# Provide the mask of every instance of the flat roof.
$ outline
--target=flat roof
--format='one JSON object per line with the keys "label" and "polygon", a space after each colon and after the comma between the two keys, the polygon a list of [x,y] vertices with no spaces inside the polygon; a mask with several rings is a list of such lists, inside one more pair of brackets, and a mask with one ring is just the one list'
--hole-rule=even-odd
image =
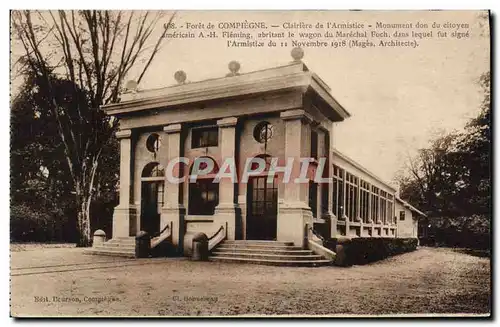
{"label": "flat roof", "polygon": [[[333,153],[341,158],[353,166],[362,171],[382,184],[394,191],[397,190],[392,186],[376,175],[367,169],[357,162],[341,152],[337,149],[333,148]],[[394,197],[405,207],[421,216],[426,217],[426,215],[422,212],[407,202],[402,199],[397,195]]]}
{"label": "flat roof", "polygon": [[395,192],[397,191],[395,187],[386,182],[381,178],[376,175],[372,172],[354,160],[338,150],[339,149],[333,148],[333,154],[338,156],[350,164],[382,184]]}
{"label": "flat roof", "polygon": [[330,88],[318,75],[309,71],[303,62],[300,61],[281,66],[245,73],[193,82],[184,83],[156,89],[131,91],[121,94],[121,103],[108,104],[101,107],[107,114],[121,116],[144,110],[161,108],[166,110],[170,107],[192,103],[249,95],[287,90],[300,90],[304,93],[308,91],[312,93],[326,105],[323,113],[332,121],[341,121],[350,116],[349,112],[337,102],[330,92]]}

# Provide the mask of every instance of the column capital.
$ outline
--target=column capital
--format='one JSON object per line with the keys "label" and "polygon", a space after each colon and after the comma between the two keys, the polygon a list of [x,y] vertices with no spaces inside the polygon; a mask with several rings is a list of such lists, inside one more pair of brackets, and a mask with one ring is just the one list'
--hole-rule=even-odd
{"label": "column capital", "polygon": [[120,130],[116,131],[115,135],[117,139],[119,139],[130,138],[132,134],[132,130],[130,129],[123,129],[125,130]]}
{"label": "column capital", "polygon": [[324,126],[323,125],[318,123],[317,130],[325,134],[330,134],[330,133],[329,129]]}
{"label": "column capital", "polygon": [[227,117],[217,121],[217,125],[220,127],[232,127],[236,125],[238,120],[238,118],[236,117]]}
{"label": "column capital", "polygon": [[281,112],[280,115],[281,119],[286,120],[295,120],[299,119],[305,121],[309,123],[313,121],[314,121],[311,115],[304,110],[302,109],[292,109],[294,110],[289,110]]}
{"label": "column capital", "polygon": [[173,133],[179,133],[181,131],[182,127],[182,125],[180,124],[169,124],[171,125],[164,126],[163,130],[168,134]]}

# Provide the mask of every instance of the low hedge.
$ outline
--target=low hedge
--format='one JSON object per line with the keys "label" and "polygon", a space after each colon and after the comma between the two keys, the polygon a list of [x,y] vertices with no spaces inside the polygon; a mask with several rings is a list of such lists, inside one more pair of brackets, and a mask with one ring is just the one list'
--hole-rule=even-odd
{"label": "low hedge", "polygon": [[337,239],[333,239],[325,245],[337,253],[335,265],[347,266],[355,264],[365,264],[386,258],[395,255],[415,250],[418,244],[418,238],[355,238],[351,239],[347,238],[341,238]]}

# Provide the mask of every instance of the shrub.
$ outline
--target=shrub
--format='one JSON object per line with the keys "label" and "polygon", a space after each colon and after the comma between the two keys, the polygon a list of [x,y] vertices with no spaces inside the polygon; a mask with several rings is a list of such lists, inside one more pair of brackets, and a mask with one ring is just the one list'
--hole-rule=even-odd
{"label": "shrub", "polygon": [[10,236],[11,241],[24,242],[38,242],[61,241],[64,239],[64,222],[62,217],[53,216],[53,212],[41,209],[34,209],[25,204],[11,205]]}
{"label": "shrub", "polygon": [[421,240],[421,245],[430,245],[478,249],[485,250],[490,249],[491,245],[490,225],[490,221],[489,217],[482,215],[473,215],[469,217],[462,216],[453,218],[447,217],[432,217],[428,222],[431,226],[425,235]]}
{"label": "shrub", "polygon": [[395,255],[415,250],[418,244],[418,239],[414,238],[354,238],[352,239],[332,240],[326,243],[326,246],[340,254],[339,258],[335,264],[342,265],[365,264],[383,259]]}

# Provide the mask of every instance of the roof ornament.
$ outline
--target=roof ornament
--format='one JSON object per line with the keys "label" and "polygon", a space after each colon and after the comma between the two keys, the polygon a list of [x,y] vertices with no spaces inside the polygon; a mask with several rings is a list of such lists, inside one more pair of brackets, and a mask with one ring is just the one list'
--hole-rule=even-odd
{"label": "roof ornament", "polygon": [[184,71],[180,70],[174,73],[174,78],[177,82],[179,84],[184,84],[186,80],[187,76],[187,75]]}
{"label": "roof ornament", "polygon": [[125,86],[125,93],[126,93],[130,92],[135,93],[137,92],[138,84],[135,80],[128,80]]}
{"label": "roof ornament", "polygon": [[291,55],[294,60],[294,62],[299,62],[303,59],[304,55],[304,51],[303,49],[299,47],[296,47],[291,50]]}
{"label": "roof ornament", "polygon": [[230,71],[231,72],[226,75],[228,77],[235,76],[239,75],[239,71],[241,67],[240,63],[236,61],[231,61],[230,63],[229,61],[228,67]]}

